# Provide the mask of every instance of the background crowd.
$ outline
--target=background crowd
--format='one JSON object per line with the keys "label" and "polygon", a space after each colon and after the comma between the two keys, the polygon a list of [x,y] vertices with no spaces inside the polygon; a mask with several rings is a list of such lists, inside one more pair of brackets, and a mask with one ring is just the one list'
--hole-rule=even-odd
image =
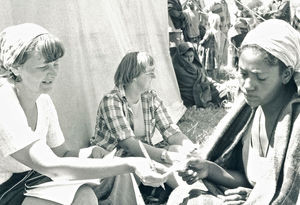
{"label": "background crowd", "polygon": [[[296,1],[283,0],[265,1],[254,0],[250,1],[242,0],[215,0],[211,1],[199,0],[188,0],[184,1],[176,0],[168,0],[169,24],[170,48],[170,54],[173,60],[173,64],[181,94],[184,104],[189,107],[195,105],[198,107],[207,107],[204,102],[207,102],[207,89],[203,90],[199,97],[199,87],[209,87],[200,83],[202,86],[199,85],[199,74],[193,74],[196,72],[211,78],[215,85],[222,82],[221,72],[230,72],[238,66],[239,50],[242,42],[247,33],[254,28],[260,23],[268,19],[282,19],[290,24],[299,31],[300,7]],[[178,67],[178,58],[188,55],[180,50],[183,46],[184,42],[190,42],[194,49],[194,57],[197,62],[198,66],[193,65],[182,67]],[[222,86],[218,85],[218,91],[222,93],[220,99],[233,98],[232,93],[229,97],[229,90],[224,90],[226,86]],[[210,101],[214,104],[218,106],[222,100],[213,100],[214,97],[209,96]],[[188,73],[194,76],[194,79],[186,77],[181,73]],[[193,69],[187,67],[194,67],[194,73],[191,73]],[[186,97],[188,92],[190,97]],[[190,96],[194,96],[192,100]]]}

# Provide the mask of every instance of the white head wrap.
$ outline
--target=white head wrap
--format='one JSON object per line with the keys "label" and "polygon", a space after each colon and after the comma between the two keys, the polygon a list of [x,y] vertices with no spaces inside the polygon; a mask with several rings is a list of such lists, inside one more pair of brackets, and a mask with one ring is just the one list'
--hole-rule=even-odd
{"label": "white head wrap", "polygon": [[275,19],[271,19],[261,23],[255,28],[248,33],[242,43],[242,47],[246,45],[256,45],[262,48],[283,62],[287,66],[293,67],[294,72],[294,80],[296,83],[299,96],[300,94],[300,33],[294,29],[291,25],[286,22],[282,20]]}
{"label": "white head wrap", "polygon": [[40,35],[47,33],[48,33],[48,31],[42,27],[38,25],[31,23],[24,23],[26,24],[21,24],[13,26],[8,27],[1,32],[0,35],[0,66],[6,70],[10,70],[11,67],[22,50],[28,46],[32,41],[32,40]]}

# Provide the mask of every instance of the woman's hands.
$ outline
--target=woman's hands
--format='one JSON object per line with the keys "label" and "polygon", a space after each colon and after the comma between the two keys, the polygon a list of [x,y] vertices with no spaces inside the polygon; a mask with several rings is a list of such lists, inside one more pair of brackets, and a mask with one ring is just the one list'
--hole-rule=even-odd
{"label": "woman's hands", "polygon": [[131,163],[135,173],[140,179],[143,184],[146,185],[150,186],[157,187],[166,182],[167,178],[167,176],[162,174],[167,173],[167,167],[166,167],[161,164],[154,161],[152,161],[152,165],[155,167],[151,167],[148,160],[144,158],[134,157],[136,158],[131,158]]}
{"label": "woman's hands", "polygon": [[95,146],[92,150],[91,157],[94,158],[102,158],[109,153],[108,151],[101,147],[97,146]]}
{"label": "woman's hands", "polygon": [[191,159],[187,162],[186,169],[182,171],[179,171],[179,176],[181,176],[183,180],[187,182],[188,184],[192,184],[199,180],[199,179],[203,179],[207,177],[209,172],[209,161],[200,159],[198,158],[195,158]]}
{"label": "woman's hands", "polygon": [[224,192],[224,196],[221,196],[221,197],[223,200],[224,204],[229,205],[237,205],[244,204],[245,202],[248,198],[250,194],[252,189],[244,187],[240,187],[233,189],[229,189]]}
{"label": "woman's hands", "polygon": [[185,161],[188,158],[195,157],[199,157],[200,155],[200,153],[197,145],[193,144],[189,144],[184,146],[180,145],[170,145],[166,154],[166,162],[170,164],[172,164]]}
{"label": "woman's hands", "polygon": [[175,163],[184,161],[187,157],[186,155],[178,152],[168,151],[166,153],[166,158],[165,162],[169,164],[173,164]]}

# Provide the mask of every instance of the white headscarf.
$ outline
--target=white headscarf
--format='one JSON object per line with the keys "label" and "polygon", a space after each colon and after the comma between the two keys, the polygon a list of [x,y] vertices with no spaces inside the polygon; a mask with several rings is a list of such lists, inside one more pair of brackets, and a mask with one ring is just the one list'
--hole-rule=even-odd
{"label": "white headscarf", "polygon": [[286,22],[282,20],[276,19],[271,19],[261,23],[255,28],[248,33],[242,43],[242,47],[246,45],[256,45],[262,48],[283,62],[287,66],[293,67],[294,74],[293,78],[297,85],[298,95],[300,95],[300,33],[294,29],[291,25]]}
{"label": "white headscarf", "polygon": [[26,24],[21,24],[13,26],[8,27],[1,32],[0,35],[0,66],[6,70],[9,71],[11,67],[22,50],[28,46],[32,41],[32,40],[40,35],[47,33],[48,33],[48,31],[42,27],[38,25],[31,23],[24,23]]}

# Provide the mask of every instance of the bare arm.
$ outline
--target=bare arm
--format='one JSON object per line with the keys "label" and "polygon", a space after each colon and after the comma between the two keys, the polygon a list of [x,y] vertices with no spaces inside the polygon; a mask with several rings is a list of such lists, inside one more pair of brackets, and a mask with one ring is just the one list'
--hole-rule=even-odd
{"label": "bare arm", "polygon": [[35,142],[20,150],[10,155],[18,161],[35,170],[47,176],[56,178],[75,179],[103,178],[131,172],[133,172],[135,169],[130,158],[126,159],[117,158],[112,160],[98,159],[83,158],[69,157],[59,157],[44,143],[40,141],[35,141]]}
{"label": "bare arm", "polygon": [[[144,156],[139,146],[138,141],[132,137],[128,138],[119,142],[119,145],[128,152],[135,156],[137,156],[144,157]],[[143,143],[148,153],[151,158],[152,159],[158,162],[162,162],[161,159],[161,155],[164,150],[164,149],[154,147],[150,145]]]}
{"label": "bare arm", "polygon": [[215,163],[207,160],[196,159],[192,159],[188,162],[187,167],[188,168],[184,171],[179,173],[182,177],[184,181],[187,181],[187,183],[191,184],[198,180],[199,179],[207,179],[217,184],[232,188],[235,188],[241,186],[245,187],[249,187],[249,184],[247,180],[245,174],[244,176],[241,172],[230,170],[228,170],[224,169]]}
{"label": "bare arm", "polygon": [[213,182],[227,187],[234,188],[241,186],[244,187],[249,187],[249,184],[246,178],[246,176],[241,173],[242,172],[231,170],[226,170],[221,167],[218,165],[212,162],[208,162],[210,168],[209,169],[207,179],[208,179]]}

